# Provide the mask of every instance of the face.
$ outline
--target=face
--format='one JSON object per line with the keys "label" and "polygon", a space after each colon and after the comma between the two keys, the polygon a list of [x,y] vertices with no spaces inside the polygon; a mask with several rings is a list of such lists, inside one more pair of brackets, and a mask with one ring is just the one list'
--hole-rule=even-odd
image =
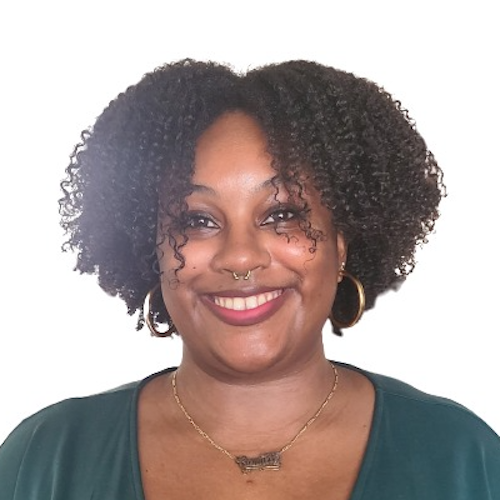
{"label": "face", "polygon": [[[186,200],[189,211],[183,226],[189,239],[182,250],[186,266],[177,273],[178,282],[174,283],[174,270],[180,265],[167,242],[161,246],[159,256],[162,273],[162,293],[170,315],[183,339],[184,346],[183,365],[194,363],[205,370],[246,375],[289,369],[316,356],[323,356],[321,333],[335,296],[340,263],[345,260],[345,248],[343,238],[335,232],[329,210],[321,205],[318,194],[305,181],[302,199],[294,199],[279,182],[266,149],[266,138],[256,122],[250,117],[238,111],[221,116],[199,139],[195,155],[194,191]],[[322,233],[315,246],[301,228],[305,220]],[[304,211],[304,201],[309,209]]]}

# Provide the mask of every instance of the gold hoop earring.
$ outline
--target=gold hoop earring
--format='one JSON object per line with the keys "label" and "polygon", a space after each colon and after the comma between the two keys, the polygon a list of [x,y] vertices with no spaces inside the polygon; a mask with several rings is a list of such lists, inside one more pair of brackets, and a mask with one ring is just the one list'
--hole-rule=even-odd
{"label": "gold hoop earring", "polygon": [[360,319],[365,309],[365,295],[364,288],[360,280],[355,277],[345,270],[346,269],[340,268],[339,274],[342,278],[346,278],[350,280],[354,286],[356,290],[358,298],[358,306],[357,310],[353,316],[351,320],[345,321],[347,320],[339,319],[334,317],[333,306],[329,318],[333,325],[335,329],[348,328],[354,326]]}
{"label": "gold hoop earring", "polygon": [[149,291],[145,298],[143,306],[143,312],[144,320],[151,333],[152,336],[159,337],[168,337],[177,332],[174,324],[172,323],[166,331],[161,331],[157,329],[155,317],[157,313],[153,312],[151,305],[153,301],[154,294],[160,289],[160,284],[157,284]]}

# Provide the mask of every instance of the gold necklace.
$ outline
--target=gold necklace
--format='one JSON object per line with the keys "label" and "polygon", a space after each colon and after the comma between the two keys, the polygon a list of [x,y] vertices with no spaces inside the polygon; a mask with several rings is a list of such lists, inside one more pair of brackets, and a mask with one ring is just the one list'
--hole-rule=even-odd
{"label": "gold necklace", "polygon": [[236,456],[218,444],[204,431],[200,427],[193,419],[182,404],[177,392],[176,378],[177,372],[175,371],[171,379],[172,390],[174,398],[178,406],[186,418],[196,431],[213,446],[235,462],[239,467],[242,473],[246,473],[257,470],[279,470],[281,466],[281,455],[291,447],[299,438],[318,418],[333,396],[337,388],[339,379],[338,372],[334,364],[331,364],[334,374],[334,379],[331,390],[326,398],[315,413],[304,425],[290,441],[282,447],[279,451],[267,452],[255,457],[248,457],[244,455]]}

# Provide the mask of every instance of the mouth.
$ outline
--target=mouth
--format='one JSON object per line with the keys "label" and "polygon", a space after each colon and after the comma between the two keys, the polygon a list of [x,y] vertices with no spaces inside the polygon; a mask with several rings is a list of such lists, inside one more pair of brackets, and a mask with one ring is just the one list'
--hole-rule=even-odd
{"label": "mouth", "polygon": [[238,296],[231,293],[230,296],[214,295],[204,297],[203,301],[210,311],[220,320],[227,324],[235,326],[251,326],[263,322],[275,314],[280,309],[284,302],[287,295],[288,289],[275,289],[251,295]]}
{"label": "mouth", "polygon": [[284,291],[280,289],[245,297],[230,297],[214,296],[213,300],[216,305],[222,308],[235,311],[243,311],[255,309],[278,298]]}

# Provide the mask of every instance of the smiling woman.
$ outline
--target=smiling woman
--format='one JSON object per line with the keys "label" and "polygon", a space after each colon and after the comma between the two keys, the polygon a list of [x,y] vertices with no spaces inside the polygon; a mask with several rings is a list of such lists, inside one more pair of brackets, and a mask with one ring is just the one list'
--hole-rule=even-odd
{"label": "smiling woman", "polygon": [[39,412],[22,423],[0,448],[0,497],[7,500],[76,500],[92,498],[143,500],[205,498],[375,500],[491,500],[500,498],[500,439],[474,413],[451,401],[425,394],[402,382],[325,359],[321,331],[329,319],[336,334],[358,321],[382,292],[399,286],[413,269],[415,248],[425,242],[438,216],[438,206],[444,193],[441,170],[405,110],[377,85],[354,75],[302,60],[263,67],[242,75],[218,64],[186,60],[158,68],[114,99],[75,149],[63,183],[62,224],[68,233],[67,247],[77,251],[77,270],[97,275],[102,289],[125,300],[130,314],[139,312],[138,329],[146,324],[155,336],[180,335],[184,344],[181,364],[134,383],[95,396],[64,401]]}
{"label": "smiling woman", "polygon": [[[219,117],[199,138],[195,153],[195,171],[192,179],[194,190],[186,199],[186,213],[183,233],[187,238],[181,251],[187,265],[181,271],[167,238],[162,238],[159,261],[162,279],[163,297],[172,320],[181,334],[184,342],[183,369],[202,363],[214,373],[231,369],[231,377],[244,375],[248,383],[253,383],[253,376],[270,378],[281,377],[322,354],[322,328],[333,304],[337,282],[336,278],[323,283],[324,276],[337,276],[346,255],[343,237],[335,232],[330,211],[321,204],[319,195],[312,186],[306,186],[302,198],[295,200],[277,180],[265,136],[255,119],[241,112],[230,112]],[[316,241],[313,253],[309,252],[313,244],[300,226],[305,220],[321,239]]]}

